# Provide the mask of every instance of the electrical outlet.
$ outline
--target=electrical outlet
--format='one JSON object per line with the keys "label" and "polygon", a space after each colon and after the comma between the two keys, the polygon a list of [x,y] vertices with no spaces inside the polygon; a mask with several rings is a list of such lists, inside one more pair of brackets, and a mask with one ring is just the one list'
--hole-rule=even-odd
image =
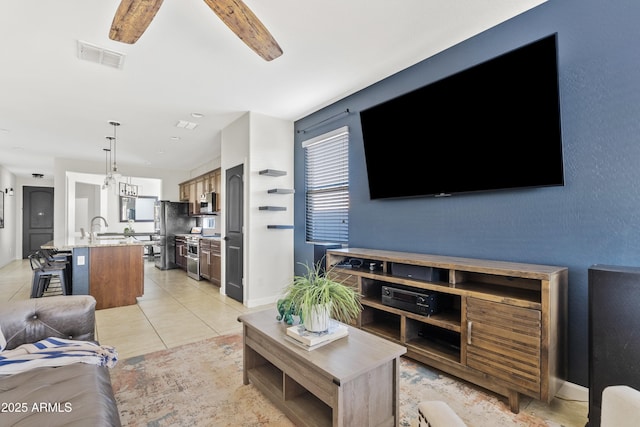
{"label": "electrical outlet", "polygon": [[85,256],[81,255],[80,254],[77,258],[77,265],[80,266],[85,265]]}

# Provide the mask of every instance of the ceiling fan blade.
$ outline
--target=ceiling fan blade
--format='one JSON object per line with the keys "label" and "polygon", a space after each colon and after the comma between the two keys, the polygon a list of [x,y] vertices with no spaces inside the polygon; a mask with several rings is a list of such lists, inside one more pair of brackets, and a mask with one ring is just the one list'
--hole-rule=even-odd
{"label": "ceiling fan blade", "polygon": [[113,20],[109,35],[110,39],[121,42],[131,44],[135,43],[141,36],[152,21],[164,0],[122,0],[117,10]]}
{"label": "ceiling fan blade", "polygon": [[270,61],[282,55],[282,50],[271,34],[256,16],[242,0],[204,0],[207,4],[230,29],[248,46],[264,59]]}

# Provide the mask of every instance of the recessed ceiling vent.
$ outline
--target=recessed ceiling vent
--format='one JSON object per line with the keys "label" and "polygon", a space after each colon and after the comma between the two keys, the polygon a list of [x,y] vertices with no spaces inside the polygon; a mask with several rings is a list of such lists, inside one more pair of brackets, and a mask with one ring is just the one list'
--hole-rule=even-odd
{"label": "recessed ceiling vent", "polygon": [[176,125],[177,128],[181,128],[189,130],[191,130],[195,129],[198,125],[197,123],[191,122],[184,120],[179,120]]}
{"label": "recessed ceiling vent", "polygon": [[97,63],[114,68],[122,69],[125,57],[124,54],[99,47],[83,41],[78,40],[77,47],[78,45],[78,55],[79,59]]}

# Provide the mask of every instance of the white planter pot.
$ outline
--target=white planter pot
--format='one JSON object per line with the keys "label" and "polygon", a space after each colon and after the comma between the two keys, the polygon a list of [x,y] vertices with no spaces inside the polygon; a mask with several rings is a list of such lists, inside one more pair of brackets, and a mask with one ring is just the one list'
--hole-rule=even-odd
{"label": "white planter pot", "polygon": [[329,330],[330,318],[330,303],[325,305],[315,305],[311,307],[309,315],[305,317],[303,323],[306,330],[313,332],[323,332]]}

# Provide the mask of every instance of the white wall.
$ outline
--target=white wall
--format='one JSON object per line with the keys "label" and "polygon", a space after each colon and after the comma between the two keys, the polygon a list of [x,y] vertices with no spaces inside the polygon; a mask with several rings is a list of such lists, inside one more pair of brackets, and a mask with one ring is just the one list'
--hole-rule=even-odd
{"label": "white wall", "polygon": [[90,221],[92,217],[100,214],[100,186],[92,184],[77,182],[75,189],[75,213],[74,218],[76,231],[82,229],[89,231],[90,227]]}
{"label": "white wall", "polygon": [[[247,113],[222,131],[222,172],[223,188],[226,181],[226,170],[240,164],[244,164],[244,304],[251,307],[274,302],[281,296],[282,290],[293,277],[293,230],[275,230],[267,229],[267,224],[293,224],[293,195],[269,195],[266,190],[277,187],[293,188],[293,122],[277,119],[254,113]],[[287,171],[287,175],[282,177],[272,177],[262,176],[257,173],[264,169],[275,169]],[[275,212],[259,211],[258,207],[265,205],[276,205],[288,207],[286,212]],[[224,248],[222,254],[222,293],[226,278]],[[224,195],[223,191],[221,223],[225,222]]]}
{"label": "white wall", "polygon": [[[190,172],[189,178],[194,178],[204,174],[221,167],[221,155],[209,161],[204,163],[200,165],[193,168]],[[212,149],[215,150],[215,147],[221,147],[222,132],[213,137],[212,140]]]}
{"label": "white wall", "polygon": [[[21,228],[17,225],[18,203],[15,201],[19,200],[15,175],[0,165],[0,190],[4,195],[3,205],[4,207],[4,228],[0,228],[0,267],[4,266],[16,258],[16,236]],[[5,193],[5,188],[14,188],[14,195],[10,196]]]}
{"label": "white wall", "polygon": [[[269,194],[266,190],[274,188],[293,188],[294,177],[293,170],[293,145],[294,131],[292,122],[276,119],[251,112],[250,151],[249,168],[244,170],[249,184],[249,200],[247,206],[249,222],[246,228],[251,236],[250,245],[246,248],[250,261],[250,274],[251,280],[247,295],[247,306],[266,304],[275,301],[282,293],[283,288],[292,280],[294,268],[293,240],[293,229],[267,229],[267,225],[293,225],[293,214],[294,198],[293,194]],[[286,175],[279,177],[259,175],[259,170],[272,169],[286,171]],[[287,211],[260,211],[258,206],[272,206],[285,206]]]}
{"label": "white wall", "polygon": [[[226,212],[225,206],[226,200],[226,170],[237,165],[244,164],[244,169],[246,174],[249,151],[249,142],[250,136],[249,129],[250,115],[247,113],[239,118],[221,131],[221,182],[220,215],[218,216],[223,237],[225,234]],[[221,293],[226,295],[226,256],[225,241],[221,240]],[[245,250],[245,255],[243,268],[244,270],[243,274],[245,282],[245,296],[244,301],[246,301],[246,285],[248,278],[248,261]],[[247,206],[248,193],[246,190],[247,184],[245,179],[244,202],[244,206]],[[243,244],[246,249],[248,243],[248,234],[245,232]],[[245,228],[248,221],[248,212],[245,208],[244,215],[244,220]]]}

